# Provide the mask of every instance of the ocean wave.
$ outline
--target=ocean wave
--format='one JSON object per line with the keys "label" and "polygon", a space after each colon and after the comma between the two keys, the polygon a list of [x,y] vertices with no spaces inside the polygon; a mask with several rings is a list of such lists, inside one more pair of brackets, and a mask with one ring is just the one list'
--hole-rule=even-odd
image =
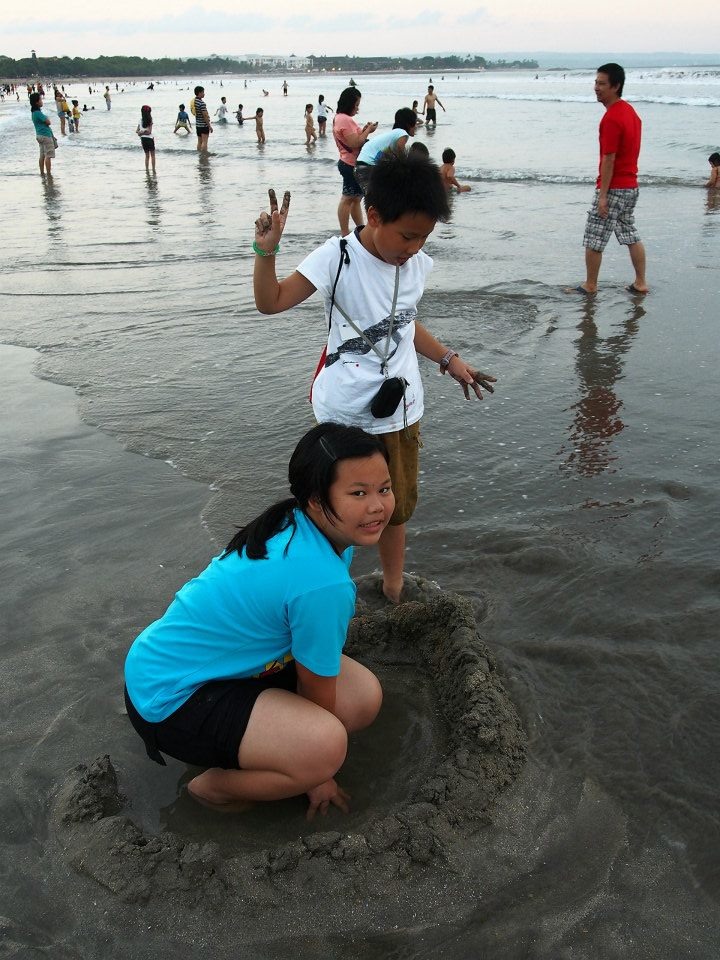
{"label": "ocean wave", "polygon": [[[513,93],[474,92],[454,94],[456,99],[466,99],[561,103],[596,103],[596,98],[591,95],[579,95],[552,93],[533,93],[521,92]],[[658,96],[646,94],[640,94],[627,98],[629,103],[649,103],[678,106],[701,107],[720,107],[720,98],[714,97],[700,97]]]}
{"label": "ocean wave", "polygon": [[[508,183],[512,184],[577,185],[590,186],[595,185],[596,176],[582,176],[562,174],[483,170],[465,172],[462,179],[472,182]],[[639,184],[640,188],[671,186],[697,188],[698,184],[698,178],[686,178],[666,176],[648,176],[639,176]]]}

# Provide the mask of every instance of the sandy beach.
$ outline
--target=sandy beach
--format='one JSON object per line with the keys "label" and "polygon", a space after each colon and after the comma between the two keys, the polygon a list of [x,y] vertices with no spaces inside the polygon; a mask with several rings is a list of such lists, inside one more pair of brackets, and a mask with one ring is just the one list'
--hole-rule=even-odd
{"label": "sandy beach", "polygon": [[[717,294],[720,204],[701,187],[717,134],[718,78],[669,77],[659,71],[630,76],[626,91],[645,123],[638,222],[648,253],[649,297],[630,296],[628,255],[612,241],[603,263],[600,295],[591,301],[561,291],[582,279],[582,230],[596,168],[598,107],[587,87],[590,75],[460,78],[438,90],[448,109],[436,131],[418,134],[436,157],[448,144],[458,152],[458,177],[473,190],[454,199],[452,222],[438,227],[426,245],[434,263],[420,316],[440,337],[499,379],[495,397],[473,404],[427,364],[420,503],[409,531],[408,569],[468,603],[473,656],[485,657],[527,736],[527,756],[476,821],[466,813],[431,837],[417,826],[449,812],[418,794],[448,760],[448,783],[460,769],[431,660],[387,671],[391,705],[380,742],[360,741],[352,779],[353,814],[322,825],[334,838],[291,846],[287,870],[270,872],[276,852],[304,837],[300,802],[231,823],[199,810],[185,796],[186,767],[150,765],[124,715],[121,682],[123,657],[133,638],[245,520],[283,489],[283,465],[298,436],[313,422],[306,392],[326,331],[315,299],[282,318],[260,318],[251,299],[252,225],[271,186],[294,194],[278,270],[287,272],[335,230],[339,183],[332,141],[304,149],[303,105],[319,93],[315,78],[268,99],[264,149],[249,129],[219,129],[206,160],[171,130],[185,84],[155,90],[159,176],[147,179],[134,130],[147,91],[127,89],[107,115],[96,108],[80,135],[62,140],[53,183],[41,183],[30,119],[7,102],[0,113],[4,211],[13,241],[0,252],[0,416],[4,654],[1,807],[5,815],[2,930],[7,956],[165,960],[179,952],[227,957],[449,957],[581,957],[714,960],[720,948],[717,799],[720,749],[718,614]],[[416,77],[362,78],[363,118],[387,122],[395,108],[419,96]],[[346,835],[367,837],[387,817],[396,817],[401,864],[379,857],[370,871]],[[137,864],[144,849],[176,872],[151,895],[153,871]],[[498,781],[470,766],[465,779],[481,791]],[[255,100],[230,79],[222,91],[254,109]],[[353,573],[370,576],[377,558],[359,556]],[[190,882],[183,887],[176,868],[187,846]],[[93,762],[109,753],[118,783]],[[90,820],[63,818],[86,802]],[[132,871],[148,885],[128,896]],[[242,860],[243,882],[222,873]],[[405,816],[406,803],[430,804]],[[221,91],[208,83],[212,109]],[[115,815],[130,821],[121,837]]]}

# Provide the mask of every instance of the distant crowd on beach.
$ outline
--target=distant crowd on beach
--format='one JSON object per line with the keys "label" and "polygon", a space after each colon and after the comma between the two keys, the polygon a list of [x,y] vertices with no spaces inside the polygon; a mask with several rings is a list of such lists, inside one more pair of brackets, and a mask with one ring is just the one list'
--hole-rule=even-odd
{"label": "distant crowd on beach", "polygon": [[[437,126],[437,109],[446,110],[430,82],[421,108],[417,99],[410,106],[396,111],[393,129],[376,136],[377,122],[367,124],[361,130],[352,118],[359,110],[361,93],[352,80],[351,85],[342,92],[335,110],[327,103],[323,94],[318,95],[317,104],[304,103],[303,128],[306,148],[314,147],[319,140],[327,137],[328,115],[333,114],[332,131],[339,153],[338,165],[344,183],[338,214],[341,227],[346,234],[350,217],[356,225],[363,221],[359,206],[368,173],[384,153],[405,150],[427,156],[427,147],[413,139],[418,128],[425,124],[429,130]],[[249,117],[242,102],[233,110],[224,94],[211,116],[204,86],[196,85],[188,104],[179,103],[173,131],[175,135],[196,133],[198,153],[207,152],[214,125],[227,125],[233,116],[239,128],[249,120],[253,122],[258,145],[266,144],[265,109],[259,106]],[[33,123],[40,151],[39,168],[42,176],[51,176],[58,142],[52,129],[52,122],[42,109],[47,95],[42,83],[27,85]],[[80,133],[82,114],[96,109],[68,96],[63,83],[53,87],[52,94],[61,136]],[[142,105],[135,132],[143,149],[146,172],[156,174],[155,123],[150,105]],[[458,182],[455,171],[456,152],[448,146],[443,150],[440,174],[447,188],[463,194],[472,188]],[[112,110],[113,89],[106,83],[102,95],[106,111]],[[285,98],[289,96],[289,84],[284,80],[280,90]],[[115,82],[114,93],[124,93],[125,89]],[[88,85],[88,94],[99,93],[98,88]],[[19,89],[13,85],[7,88],[20,97]],[[262,97],[270,97],[270,92],[262,87]],[[150,82],[146,89],[153,92],[155,84]]]}

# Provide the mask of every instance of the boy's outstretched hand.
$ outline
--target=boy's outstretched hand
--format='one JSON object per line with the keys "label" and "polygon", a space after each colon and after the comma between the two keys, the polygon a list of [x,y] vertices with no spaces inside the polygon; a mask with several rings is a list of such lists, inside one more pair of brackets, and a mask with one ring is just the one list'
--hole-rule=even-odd
{"label": "boy's outstretched hand", "polygon": [[496,378],[488,374],[473,369],[456,355],[451,360],[447,370],[450,374],[462,387],[465,399],[470,400],[470,390],[472,389],[478,399],[482,399],[481,387],[490,393],[495,393],[492,384],[496,382]]}
{"label": "boy's outstretched hand", "polygon": [[270,213],[263,211],[255,222],[256,229],[255,234],[256,245],[269,254],[273,253],[279,242],[283,232],[288,213],[291,195],[288,190],[284,194],[282,205],[279,211],[275,192],[272,188],[268,190],[270,205]]}

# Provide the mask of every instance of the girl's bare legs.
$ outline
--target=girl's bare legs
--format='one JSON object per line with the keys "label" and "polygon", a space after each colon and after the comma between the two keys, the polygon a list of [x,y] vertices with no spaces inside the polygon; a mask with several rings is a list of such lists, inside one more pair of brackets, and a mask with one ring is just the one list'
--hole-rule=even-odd
{"label": "girl's bare legs", "polygon": [[342,236],[347,236],[350,232],[349,222],[351,217],[355,225],[362,226],[364,223],[362,212],[361,198],[342,195],[338,207],[338,219]]}
{"label": "girl's bare legs", "polygon": [[269,801],[299,795],[333,778],[344,761],[347,749],[347,733],[368,726],[378,713],[382,699],[380,684],[369,670],[343,655],[336,696],[337,716],[298,695],[282,690],[266,690],[257,699],[238,753],[241,770],[211,768],[192,780],[187,788],[196,799],[220,810],[236,808],[238,801]]}
{"label": "girl's bare legs", "polygon": [[154,150],[152,151],[151,152],[150,157],[152,168],[152,172],[155,173],[156,171],[156,155]]}

